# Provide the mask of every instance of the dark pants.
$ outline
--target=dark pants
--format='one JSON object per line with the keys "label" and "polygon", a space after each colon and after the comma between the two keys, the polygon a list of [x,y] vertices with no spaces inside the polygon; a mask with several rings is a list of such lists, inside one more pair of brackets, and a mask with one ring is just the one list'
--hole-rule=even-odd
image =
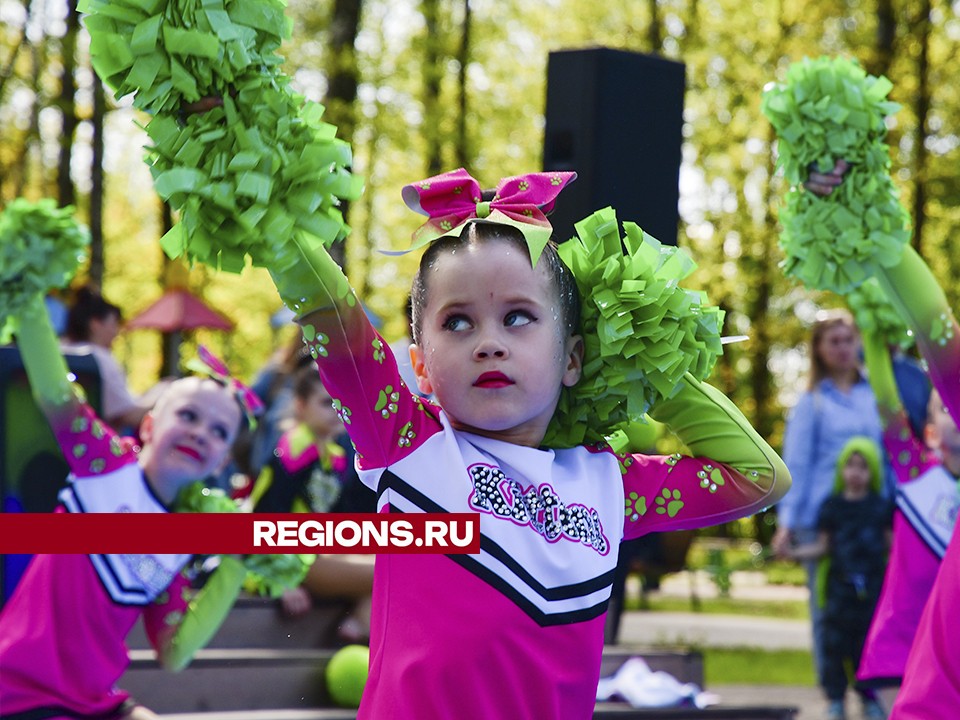
{"label": "dark pants", "polygon": [[842,700],[848,686],[852,686],[877,601],[877,595],[870,591],[865,596],[846,583],[839,583],[840,587],[830,587],[822,615],[822,665],[820,669],[821,686],[829,700]]}

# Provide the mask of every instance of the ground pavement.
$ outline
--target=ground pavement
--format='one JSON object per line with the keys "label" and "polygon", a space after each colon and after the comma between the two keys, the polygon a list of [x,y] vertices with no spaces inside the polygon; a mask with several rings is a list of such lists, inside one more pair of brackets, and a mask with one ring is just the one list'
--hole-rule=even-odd
{"label": "ground pavement", "polygon": [[[809,621],[765,617],[717,615],[689,612],[654,612],[632,611],[624,614],[621,624],[620,646],[670,645],[704,647],[757,647],[767,649],[795,649],[810,650],[811,640]],[[712,685],[710,681],[710,667],[705,666],[705,689],[719,695],[723,705],[752,705],[795,706],[799,708],[797,720],[820,720],[825,717],[825,703],[818,687],[767,685],[740,685],[734,686]],[[766,585],[761,572],[733,573],[731,596],[739,599],[807,600],[807,588]],[[705,574],[683,572],[663,579],[660,594],[688,597],[694,592],[701,597],[715,596],[716,589]],[[847,706],[849,720],[860,720],[860,703],[853,693],[848,693]],[[639,584],[628,585],[627,592],[639,593]]]}

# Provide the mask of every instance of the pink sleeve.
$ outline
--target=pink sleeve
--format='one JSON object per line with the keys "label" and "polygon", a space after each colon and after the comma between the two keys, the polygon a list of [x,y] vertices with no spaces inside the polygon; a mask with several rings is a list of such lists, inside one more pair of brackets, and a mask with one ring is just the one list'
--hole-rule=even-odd
{"label": "pink sleeve", "polygon": [[334,399],[334,404],[357,450],[360,466],[366,468],[384,467],[408,454],[428,437],[442,429],[438,417],[439,409],[411,392],[403,383],[392,351],[370,324],[358,302],[353,308],[342,305],[332,309],[317,311],[302,321],[305,341],[316,359],[325,387]]}
{"label": "pink sleeve", "polygon": [[920,440],[915,437],[910,427],[906,414],[902,411],[884,428],[883,441],[898,483],[904,483],[915,479],[928,470],[932,466],[939,464],[938,460]]}
{"label": "pink sleeve", "polygon": [[628,540],[653,532],[699,528],[725,523],[757,512],[770,504],[769,486],[762,480],[759,471],[742,471],[707,458],[677,455],[634,455],[621,457],[621,467],[624,473],[625,515],[624,539]]}
{"label": "pink sleeve", "polygon": [[58,444],[62,451],[72,473],[79,478],[111,472],[126,464],[136,461],[136,455],[131,441],[121,438],[108,426],[99,419],[89,405],[85,403],[63,406],[68,412],[62,412],[50,417],[51,426]]}
{"label": "pink sleeve", "polygon": [[152,647],[159,651],[161,647],[161,635],[164,631],[171,633],[176,630],[187,610],[191,593],[187,577],[181,571],[167,588],[155,601],[144,608],[143,616],[144,628]]}

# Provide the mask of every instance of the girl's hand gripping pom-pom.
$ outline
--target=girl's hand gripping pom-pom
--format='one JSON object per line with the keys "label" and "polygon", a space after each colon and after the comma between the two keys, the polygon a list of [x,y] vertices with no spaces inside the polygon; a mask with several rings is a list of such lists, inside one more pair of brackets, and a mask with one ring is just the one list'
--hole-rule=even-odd
{"label": "girl's hand gripping pom-pom", "polygon": [[683,251],[671,246],[664,246],[633,223],[624,223],[625,236],[621,237],[615,210],[607,207],[575,225],[579,236],[559,245],[560,256],[574,274],[581,297],[584,352],[582,377],[575,387],[564,389],[543,443],[551,447],[571,447],[586,443],[602,442],[630,423],[642,421],[642,417],[659,399],[671,397],[687,372],[702,380],[709,374],[722,350],[720,336],[723,313],[718,307],[707,305],[704,294],[682,288],[677,284],[693,271],[696,263]]}
{"label": "girl's hand gripping pom-pom", "polygon": [[298,244],[329,246],[348,234],[340,208],[342,201],[358,198],[362,182],[350,173],[350,146],[335,137],[336,128],[320,119],[324,108],[292,92],[276,52],[291,28],[281,0],[213,0],[201,4],[180,0],[150,6],[133,0],[82,0],[80,8],[91,36],[91,53],[97,74],[120,96],[134,94],[134,106],[154,115],[145,128],[152,142],[147,154],[157,192],[180,213],[180,221],[160,242],[170,257],[185,256],[223,270],[241,272],[249,256],[254,264],[281,271],[295,265],[300,255],[292,248]]}
{"label": "girl's hand gripping pom-pom", "polygon": [[768,85],[760,107],[778,133],[778,163],[790,185],[780,216],[781,229],[780,244],[786,255],[784,271],[810,287],[845,294],[884,267],[895,265],[909,239],[908,215],[899,202],[898,193],[889,174],[890,161],[888,147],[883,141],[886,134],[885,118],[900,107],[886,98],[892,86],[887,78],[867,75],[855,62],[840,58],[822,58],[815,60],[806,59],[790,66],[785,83]]}
{"label": "girl's hand gripping pom-pom", "polygon": [[[278,597],[287,589],[298,587],[305,577],[316,556],[307,554],[253,554],[245,557],[243,561],[248,573],[243,588],[252,593],[272,597]],[[202,482],[198,481],[183,488],[179,493],[175,507],[177,512],[199,512],[230,513],[239,511],[237,504],[221,489],[208,487]]]}
{"label": "girl's hand gripping pom-pom", "polygon": [[73,207],[58,208],[53,200],[46,199],[35,202],[19,199],[11,202],[0,216],[0,337],[16,329],[13,325],[17,315],[52,289],[63,287],[68,284],[85,257],[89,239],[88,232],[73,218]]}

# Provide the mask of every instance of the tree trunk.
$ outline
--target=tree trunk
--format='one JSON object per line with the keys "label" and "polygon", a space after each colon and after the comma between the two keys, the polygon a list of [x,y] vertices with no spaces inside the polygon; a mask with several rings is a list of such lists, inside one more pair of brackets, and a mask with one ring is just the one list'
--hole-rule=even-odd
{"label": "tree trunk", "polygon": [[877,0],[875,44],[873,51],[873,56],[866,68],[869,73],[876,76],[887,75],[890,70],[895,51],[896,31],[896,18],[892,0]]}
{"label": "tree trunk", "polygon": [[658,54],[662,48],[663,36],[663,32],[657,0],[648,0],[648,7],[650,14],[650,21],[648,27],[647,39],[650,53]]}
{"label": "tree trunk", "polygon": [[[338,137],[352,144],[356,121],[356,102],[359,74],[356,58],[355,45],[359,30],[362,7],[362,0],[335,0],[329,30],[330,60],[328,68],[328,88],[325,100],[326,119],[338,127]],[[346,259],[344,247],[341,243],[333,246],[330,250],[332,257],[346,270]],[[341,209],[346,219],[349,212],[349,203],[344,202]]]}
{"label": "tree trunk", "polygon": [[442,143],[439,130],[439,121],[441,116],[439,101],[443,71],[442,66],[441,32],[439,19],[440,9],[439,0],[422,0],[421,9],[426,25],[426,32],[424,40],[424,52],[422,65],[424,118],[423,135],[427,143],[426,160],[426,176],[434,176],[442,171]]}
{"label": "tree trunk", "polygon": [[457,166],[470,170],[471,156],[468,139],[466,121],[468,114],[468,98],[467,73],[471,51],[471,38],[472,12],[470,0],[464,0],[463,4],[464,8],[460,47],[458,53],[459,72],[458,76],[459,110],[457,121],[457,135],[455,152],[457,160]]}
{"label": "tree trunk", "polygon": [[89,275],[97,285],[102,287],[104,272],[103,230],[104,175],[103,168],[104,146],[104,121],[106,101],[102,84],[99,78],[94,73],[92,86],[93,102],[92,126],[91,181],[89,204],[89,223],[91,238]]}
{"label": "tree trunk", "polygon": [[66,30],[61,45],[61,61],[62,67],[59,102],[62,121],[61,128],[57,178],[58,202],[61,207],[76,204],[76,193],[71,174],[71,165],[73,145],[78,120],[75,103],[76,87],[76,43],[80,25],[76,2],[68,2],[68,12],[66,22]]}
{"label": "tree trunk", "polygon": [[914,181],[915,185],[912,214],[913,226],[912,245],[921,256],[923,255],[923,230],[925,221],[927,170],[928,151],[925,143],[927,123],[930,110],[931,99],[929,85],[929,50],[931,27],[931,0],[922,0],[918,15],[910,25],[915,31],[919,47],[919,53],[916,65],[917,88],[914,105],[916,120],[914,135]]}

